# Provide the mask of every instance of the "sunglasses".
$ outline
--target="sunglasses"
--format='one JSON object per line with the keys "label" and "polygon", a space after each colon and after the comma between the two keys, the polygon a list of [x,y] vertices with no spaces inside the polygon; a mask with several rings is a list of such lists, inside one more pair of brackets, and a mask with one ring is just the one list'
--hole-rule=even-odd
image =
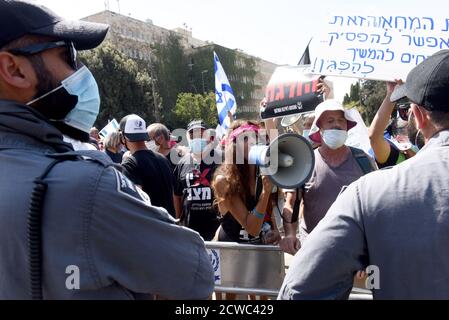
{"label": "sunglasses", "polygon": [[55,42],[50,42],[35,44],[22,48],[16,49],[12,49],[8,50],[11,54],[18,55],[27,56],[31,56],[42,52],[48,50],[61,47],[66,47],[67,51],[67,62],[73,70],[78,70],[77,56],[77,52],[72,41],[57,41]]}
{"label": "sunglasses", "polygon": [[402,120],[407,121],[408,121],[409,112],[411,104],[410,102],[405,102],[407,103],[402,103],[397,105],[398,110],[397,108],[398,115]]}

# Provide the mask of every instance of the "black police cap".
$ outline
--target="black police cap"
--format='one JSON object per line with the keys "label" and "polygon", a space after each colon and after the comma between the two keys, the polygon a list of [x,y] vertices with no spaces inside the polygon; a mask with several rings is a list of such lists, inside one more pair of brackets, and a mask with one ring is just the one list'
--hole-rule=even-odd
{"label": "black police cap", "polygon": [[37,35],[54,37],[58,39],[72,41],[77,50],[85,50],[97,47],[104,39],[108,31],[109,26],[104,24],[79,21],[71,21],[63,19],[47,8],[37,4],[23,1],[7,0],[0,0],[0,48],[17,39],[25,35]]}
{"label": "black police cap", "polygon": [[414,103],[425,108],[430,111],[438,111],[449,112],[449,50],[441,50],[424,61],[411,70],[407,77],[406,83],[395,90],[391,97],[391,101],[396,101],[404,97],[406,97]]}

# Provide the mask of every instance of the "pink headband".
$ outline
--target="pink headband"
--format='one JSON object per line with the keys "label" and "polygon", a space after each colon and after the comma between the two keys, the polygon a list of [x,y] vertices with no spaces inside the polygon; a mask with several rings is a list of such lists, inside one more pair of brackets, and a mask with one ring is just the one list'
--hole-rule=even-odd
{"label": "pink headband", "polygon": [[232,131],[232,132],[229,136],[228,141],[229,143],[234,142],[239,135],[245,132],[255,132],[257,135],[260,129],[257,125],[250,124],[246,124],[239,127]]}

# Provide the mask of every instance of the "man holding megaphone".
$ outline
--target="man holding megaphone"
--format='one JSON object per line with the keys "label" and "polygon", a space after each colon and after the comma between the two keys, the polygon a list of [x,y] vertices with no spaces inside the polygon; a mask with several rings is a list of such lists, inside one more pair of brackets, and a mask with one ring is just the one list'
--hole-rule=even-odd
{"label": "man holding megaphone", "polygon": [[[300,189],[286,190],[286,201],[283,211],[284,228],[286,233],[280,244],[282,250],[293,255],[300,249],[300,243],[304,242],[307,236],[325,215],[329,208],[343,188],[367,173],[376,169],[376,165],[369,156],[361,150],[349,147],[345,145],[349,130],[356,126],[356,122],[338,101],[331,99],[323,102],[315,109],[315,118],[309,133],[309,137],[312,141],[322,145],[314,151],[315,161],[313,173],[309,181]],[[298,226],[298,213],[301,217],[301,224],[299,228],[300,239],[298,240],[296,235]]]}

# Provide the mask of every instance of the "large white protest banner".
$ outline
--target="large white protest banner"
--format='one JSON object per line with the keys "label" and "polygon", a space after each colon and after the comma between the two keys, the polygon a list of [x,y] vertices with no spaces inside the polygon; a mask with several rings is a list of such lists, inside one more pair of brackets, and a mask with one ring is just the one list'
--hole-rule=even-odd
{"label": "large white protest banner", "polygon": [[[445,16],[443,11],[432,16],[420,15],[378,15],[371,13],[373,15],[333,15],[328,18],[324,31],[315,37],[310,45],[311,59],[311,72],[316,74],[342,76],[379,80],[405,79],[410,70],[429,56],[442,49],[449,49],[449,17],[449,13]],[[421,4],[425,7],[425,1]]]}

